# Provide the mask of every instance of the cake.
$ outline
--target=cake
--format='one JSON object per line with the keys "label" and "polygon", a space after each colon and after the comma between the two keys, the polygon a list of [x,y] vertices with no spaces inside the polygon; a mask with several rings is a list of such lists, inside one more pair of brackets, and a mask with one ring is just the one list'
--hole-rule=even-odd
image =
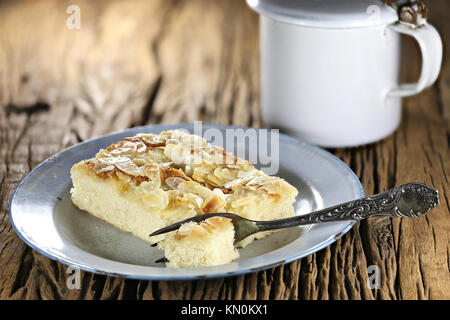
{"label": "cake", "polygon": [[230,219],[219,217],[213,217],[198,223],[190,222],[182,225],[178,231],[171,234],[164,240],[159,243],[159,247],[165,251],[165,257],[168,261],[167,266],[180,268],[181,267],[213,266],[230,262],[240,256],[234,245],[234,230]]}
{"label": "cake", "polygon": [[[98,151],[95,157],[75,164],[71,170],[73,186],[71,193],[73,203],[78,207],[126,232],[130,232],[136,237],[153,244],[157,243],[165,252],[169,267],[192,267],[214,265],[229,263],[238,257],[238,252],[229,244],[234,242],[234,232],[230,219],[211,218],[199,224],[190,223],[171,233],[148,237],[152,232],[176,222],[205,213],[222,212],[234,213],[249,219],[260,220],[271,220],[289,217],[294,215],[293,203],[298,192],[296,188],[280,178],[267,175],[247,161],[236,157],[222,148],[211,145],[201,137],[189,134],[180,130],[173,130],[155,134],[139,134],[133,137],[129,137]],[[254,240],[266,236],[268,232],[252,235],[236,244],[235,247],[244,247]]]}

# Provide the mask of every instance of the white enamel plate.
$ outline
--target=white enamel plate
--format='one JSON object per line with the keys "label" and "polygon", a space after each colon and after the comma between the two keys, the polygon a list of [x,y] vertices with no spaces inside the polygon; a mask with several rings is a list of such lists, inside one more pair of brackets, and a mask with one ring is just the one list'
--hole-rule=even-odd
{"label": "white enamel plate", "polygon": [[[329,245],[351,229],[354,222],[338,222],[318,224],[308,228],[298,227],[286,229],[254,242],[245,248],[239,250],[241,258],[229,264],[211,267],[173,269],[155,261],[163,257],[163,251],[127,233],[123,232],[77,208],[71,203],[69,190],[72,186],[70,175],[71,166],[81,160],[93,157],[98,150],[122,139],[140,133],[158,133],[165,130],[184,128],[193,133],[194,126],[186,123],[181,125],[159,125],[134,128],[87,141],[66,149],[43,162],[28,174],[15,191],[10,206],[10,220],[17,234],[30,246],[44,255],[68,265],[72,265],[91,272],[137,279],[163,280],[197,279],[229,276],[258,271],[290,262],[308,255]],[[348,201],[364,197],[363,189],[357,177],[343,162],[324,150],[286,135],[280,134],[279,147],[279,175],[298,188],[299,192],[295,206],[297,214],[303,214]],[[203,130],[214,128],[224,131],[238,127],[209,125],[203,125]],[[246,147],[236,144],[237,149]]]}

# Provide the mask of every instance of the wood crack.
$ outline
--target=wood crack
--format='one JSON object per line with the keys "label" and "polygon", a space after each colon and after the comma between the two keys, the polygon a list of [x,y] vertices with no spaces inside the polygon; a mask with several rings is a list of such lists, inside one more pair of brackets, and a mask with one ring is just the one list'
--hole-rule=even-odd
{"label": "wood crack", "polygon": [[33,262],[33,260],[31,252],[32,249],[30,247],[26,246],[24,250],[22,252],[20,260],[22,262],[20,263],[18,271],[11,289],[11,293],[10,296],[12,296],[22,288],[26,288],[25,287],[30,276]]}
{"label": "wood crack", "polygon": [[135,125],[144,125],[149,122],[149,121],[151,117],[152,109],[163,80],[161,74],[157,79],[149,95],[149,98],[145,106],[142,111],[141,120]]}

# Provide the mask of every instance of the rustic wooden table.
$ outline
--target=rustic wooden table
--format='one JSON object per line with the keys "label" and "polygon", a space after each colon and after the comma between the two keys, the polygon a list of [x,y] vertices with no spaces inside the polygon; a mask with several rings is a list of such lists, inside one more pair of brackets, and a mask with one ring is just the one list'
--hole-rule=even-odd
{"label": "rustic wooden table", "polygon": [[[402,126],[390,137],[381,142],[360,148],[330,150],[348,164],[361,180],[367,195],[410,181],[424,182],[438,189],[441,195],[441,204],[427,216],[415,219],[379,219],[359,223],[339,241],[317,253],[295,262],[262,272],[234,277],[191,282],[133,281],[81,272],[81,289],[68,289],[66,266],[42,256],[19,239],[8,220],[9,201],[16,186],[33,167],[56,152],[86,139],[133,126],[148,124],[200,121],[262,127],[259,115],[258,17],[246,7],[243,0],[229,1],[198,0],[186,1],[76,1],[81,13],[80,29],[69,29],[66,23],[70,13],[65,12],[71,2],[49,1],[3,1],[0,8],[0,272],[0,299],[7,299],[263,299],[450,299],[450,254],[449,171],[450,66],[446,60],[437,84],[418,95],[405,100]],[[429,0],[431,22],[440,30],[448,53],[450,48],[450,3],[445,0]],[[405,40],[403,79],[417,79],[420,67],[420,56],[413,41]],[[370,290],[366,284],[369,265],[379,266],[381,273],[381,289]]]}

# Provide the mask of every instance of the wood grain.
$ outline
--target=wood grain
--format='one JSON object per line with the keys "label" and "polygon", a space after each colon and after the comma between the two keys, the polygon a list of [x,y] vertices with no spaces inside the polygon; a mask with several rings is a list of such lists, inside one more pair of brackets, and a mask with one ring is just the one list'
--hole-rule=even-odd
{"label": "wood grain", "polygon": [[[167,282],[127,280],[81,272],[82,281],[80,290],[67,288],[67,267],[43,256],[24,244],[13,231],[8,215],[9,203],[13,191],[24,176],[35,166],[56,152],[80,141],[103,134],[142,124],[187,122],[198,120],[215,123],[262,127],[259,115],[259,64],[257,15],[250,11],[241,0],[229,1],[200,0],[184,1],[76,1],[81,10],[81,29],[72,31],[66,27],[68,1],[44,0],[40,1],[3,1],[0,7],[0,299],[450,299],[450,244],[449,181],[450,67],[446,60],[437,84],[418,95],[405,100],[402,126],[390,137],[381,142],[360,148],[331,150],[352,168],[362,182],[367,194],[375,193],[405,182],[414,181],[427,183],[440,191],[442,203],[427,216],[415,219],[381,219],[361,222],[334,244],[301,260],[262,272],[228,278],[187,282]],[[430,4],[431,21],[440,31],[445,43],[445,52],[449,53],[450,5],[446,0],[433,0]],[[412,80],[417,78],[421,58],[412,40],[405,40],[403,78]],[[381,289],[370,290],[367,285],[367,267],[377,265],[381,271]]]}

